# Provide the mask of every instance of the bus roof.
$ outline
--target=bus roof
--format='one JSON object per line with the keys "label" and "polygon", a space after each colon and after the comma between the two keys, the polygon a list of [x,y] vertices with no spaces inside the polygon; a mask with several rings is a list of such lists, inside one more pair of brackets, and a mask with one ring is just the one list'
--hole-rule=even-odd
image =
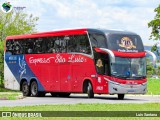
{"label": "bus roof", "polygon": [[132,35],[131,34],[135,35],[135,33],[127,31],[119,30],[114,30],[100,29],[84,28],[80,28],[76,29],[72,29],[56,30],[47,32],[43,32],[30,34],[18,35],[10,36],[6,37],[6,40],[18,39],[33,38],[41,37],[52,36],[56,36],[71,35],[86,34],[87,30],[89,32],[95,32],[109,34],[113,34],[111,33],[117,34],[119,33],[124,34],[128,34]]}

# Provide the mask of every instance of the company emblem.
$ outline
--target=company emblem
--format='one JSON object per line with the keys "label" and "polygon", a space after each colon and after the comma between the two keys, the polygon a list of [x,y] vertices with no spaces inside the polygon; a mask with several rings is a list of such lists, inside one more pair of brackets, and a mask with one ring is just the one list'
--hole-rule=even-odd
{"label": "company emblem", "polygon": [[119,46],[124,48],[129,49],[136,48],[136,46],[134,46],[132,40],[128,37],[123,37],[121,40],[121,44],[119,44]]}
{"label": "company emblem", "polygon": [[11,4],[9,3],[11,2],[6,2],[1,5],[1,9],[4,13],[8,13],[12,11],[13,8]]}

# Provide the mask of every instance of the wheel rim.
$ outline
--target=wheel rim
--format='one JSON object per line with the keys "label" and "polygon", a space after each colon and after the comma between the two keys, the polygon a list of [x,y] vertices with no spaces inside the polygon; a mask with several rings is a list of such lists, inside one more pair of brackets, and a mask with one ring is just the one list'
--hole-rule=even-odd
{"label": "wheel rim", "polygon": [[22,88],[24,94],[27,94],[28,92],[28,86],[25,82]]}
{"label": "wheel rim", "polygon": [[32,87],[31,92],[32,90],[32,95],[36,95],[38,90],[37,85],[35,82],[33,84],[32,82]]}

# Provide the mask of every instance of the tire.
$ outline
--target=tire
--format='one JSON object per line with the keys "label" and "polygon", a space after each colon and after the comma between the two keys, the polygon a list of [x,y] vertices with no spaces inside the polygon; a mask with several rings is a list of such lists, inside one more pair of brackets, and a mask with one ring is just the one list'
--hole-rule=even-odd
{"label": "tire", "polygon": [[27,81],[24,81],[22,84],[22,90],[23,96],[30,96],[31,94],[30,87],[28,85]]}
{"label": "tire", "polygon": [[124,94],[118,94],[118,98],[119,100],[123,100],[124,98]]}
{"label": "tire", "polygon": [[38,90],[38,86],[36,81],[33,81],[31,84],[31,93],[33,97],[35,97],[39,96]]}
{"label": "tire", "polygon": [[90,82],[88,82],[87,90],[88,98],[94,98],[94,95],[93,88]]}

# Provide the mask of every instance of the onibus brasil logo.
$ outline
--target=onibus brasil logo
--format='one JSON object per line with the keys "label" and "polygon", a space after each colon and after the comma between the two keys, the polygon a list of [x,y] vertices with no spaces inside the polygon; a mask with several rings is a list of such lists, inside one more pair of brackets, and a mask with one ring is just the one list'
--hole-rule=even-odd
{"label": "onibus brasil logo", "polygon": [[10,3],[11,2],[6,2],[1,5],[1,10],[5,13],[7,13],[11,12],[13,7],[12,6]]}

